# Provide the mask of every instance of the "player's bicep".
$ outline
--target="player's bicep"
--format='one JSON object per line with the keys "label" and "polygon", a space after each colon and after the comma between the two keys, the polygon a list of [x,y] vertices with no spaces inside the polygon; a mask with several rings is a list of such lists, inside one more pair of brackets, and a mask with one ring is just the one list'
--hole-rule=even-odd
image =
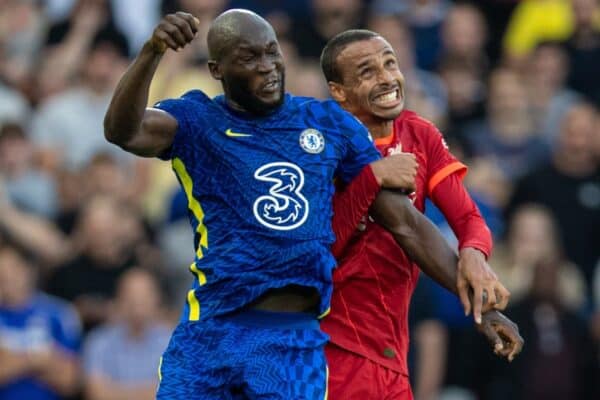
{"label": "player's bicep", "polygon": [[173,143],[178,127],[178,122],[172,115],[165,111],[155,108],[146,108],[140,127],[138,131],[125,146],[126,150],[142,157],[156,157],[162,155],[170,149]]}

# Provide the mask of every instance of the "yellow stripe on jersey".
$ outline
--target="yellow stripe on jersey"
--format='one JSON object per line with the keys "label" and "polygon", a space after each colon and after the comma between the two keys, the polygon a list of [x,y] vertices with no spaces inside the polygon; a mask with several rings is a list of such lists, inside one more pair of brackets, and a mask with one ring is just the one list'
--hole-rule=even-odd
{"label": "yellow stripe on jersey", "polygon": [[[173,168],[182,184],[188,201],[188,207],[191,211],[197,221],[196,235],[199,235],[200,239],[196,253],[198,259],[204,258],[202,248],[208,249],[208,234],[206,225],[204,225],[204,213],[199,201],[193,195],[193,182],[184,164],[181,159],[175,158],[172,162]],[[195,291],[193,289],[187,292],[187,300],[189,307],[189,321],[198,321],[200,318],[200,304],[195,295]],[[190,269],[198,279],[200,285],[204,285],[207,282],[205,274],[200,270],[195,262],[191,264]]]}
{"label": "yellow stripe on jersey", "polygon": [[200,285],[203,285],[207,282],[205,274],[199,269],[198,270],[197,266],[195,262],[190,265],[190,271],[196,275],[198,279]]}
{"label": "yellow stripe on jersey", "polygon": [[331,310],[329,306],[322,314],[317,317],[317,319],[321,319],[328,315],[329,314]]}
{"label": "yellow stripe on jersey", "polygon": [[187,299],[189,306],[190,311],[189,316],[189,320],[192,321],[199,321],[200,317],[200,305],[198,300],[195,296],[195,291],[196,290],[192,289],[188,291],[187,295]]}
{"label": "yellow stripe on jersey", "polygon": [[183,186],[188,202],[188,207],[192,212],[198,223],[196,230],[196,232],[200,237],[200,243],[198,244],[197,255],[198,259],[203,257],[202,247],[208,248],[208,240],[207,229],[203,222],[204,218],[204,212],[198,200],[193,195],[193,182],[185,167],[184,163],[179,158],[175,158],[172,162],[173,167]]}

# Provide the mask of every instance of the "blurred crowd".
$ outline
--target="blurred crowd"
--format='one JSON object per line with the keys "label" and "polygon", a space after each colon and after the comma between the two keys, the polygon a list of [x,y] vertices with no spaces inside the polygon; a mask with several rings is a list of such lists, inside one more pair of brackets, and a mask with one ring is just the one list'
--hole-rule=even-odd
{"label": "blurred crowd", "polygon": [[[211,20],[225,8],[244,7],[264,15],[276,29],[286,59],[288,92],[322,98],[329,96],[317,59],[328,38],[345,29],[364,27],[380,33],[393,45],[406,80],[407,107],[437,124],[454,154],[470,167],[465,182],[494,235],[495,249],[489,262],[513,295],[507,314],[518,323],[526,342],[523,353],[511,364],[495,359],[453,296],[422,276],[413,300],[411,366],[416,400],[514,399],[552,400],[600,398],[600,21],[600,3],[596,0],[487,0],[483,1],[403,0],[0,0],[0,399],[152,399],[160,354],[166,345],[192,277],[187,268],[193,257],[193,239],[187,218],[187,202],[166,162],[132,157],[104,140],[102,121],[115,84],[163,14],[180,9],[194,14],[201,22],[200,37],[183,51],[166,53],[152,84],[150,104],[197,87],[214,96],[222,89],[208,74],[205,35]],[[453,243],[453,234],[433,205],[426,211]]]}

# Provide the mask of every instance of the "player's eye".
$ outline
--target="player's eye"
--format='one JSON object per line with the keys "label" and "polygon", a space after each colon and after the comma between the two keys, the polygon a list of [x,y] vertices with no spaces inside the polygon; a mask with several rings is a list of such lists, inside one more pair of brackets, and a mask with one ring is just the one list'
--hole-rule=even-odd
{"label": "player's eye", "polygon": [[386,67],[392,67],[396,66],[396,61],[394,59],[390,59],[386,61],[385,64]]}
{"label": "player's eye", "polygon": [[369,67],[369,68],[362,69],[360,72],[361,77],[365,78],[369,78],[373,73],[373,69]]}

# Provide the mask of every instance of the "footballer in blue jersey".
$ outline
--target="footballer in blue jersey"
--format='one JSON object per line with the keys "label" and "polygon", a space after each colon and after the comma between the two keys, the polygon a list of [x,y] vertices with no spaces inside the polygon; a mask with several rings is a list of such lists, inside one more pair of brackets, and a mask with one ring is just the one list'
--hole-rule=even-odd
{"label": "footballer in blue jersey", "polygon": [[[184,312],[159,366],[160,382],[157,399],[321,399],[327,396],[327,371],[323,348],[328,338],[318,327],[318,317],[326,314],[331,292],[331,275],[335,262],[328,249],[333,239],[330,225],[334,177],[348,182],[360,172],[390,160],[380,160],[363,125],[333,102],[285,95],[283,58],[273,29],[262,17],[245,10],[230,10],[215,18],[208,32],[209,66],[212,77],[221,81],[225,95],[212,100],[199,91],[192,91],[177,99],[165,100],[146,110],[150,82],[165,50],[182,48],[197,35],[199,21],[187,13],[169,14],[161,21],[119,83],[104,120],[106,139],[139,156],[168,158],[186,194],[191,225],[195,235],[196,258],[189,268],[195,276],[193,288],[188,292]],[[456,258],[440,236],[437,244],[426,246],[411,237],[411,244],[420,244],[436,260],[443,259],[455,265]],[[373,173],[381,186],[403,187],[396,174],[388,174],[389,180]],[[401,206],[420,227],[425,226],[404,195]],[[395,217],[398,204],[380,203],[390,209],[384,215]],[[389,226],[398,226],[403,222],[396,219]]]}
{"label": "footballer in blue jersey", "polygon": [[222,95],[212,99],[199,91],[190,91],[178,99],[163,101],[154,106],[178,119],[178,129],[170,148],[161,157],[172,160],[173,168],[187,196],[191,223],[195,234],[196,258],[191,268],[197,278],[188,298],[183,320],[205,320],[237,310],[256,299],[269,289],[297,285],[316,288],[320,296],[319,315],[327,311],[331,289],[331,272],[336,263],[329,250],[334,238],[331,228],[333,180],[337,176],[346,181],[350,180],[365,166],[379,157],[364,126],[333,101],[321,101],[285,94],[283,104],[271,113],[260,118],[252,117],[231,110]]}

